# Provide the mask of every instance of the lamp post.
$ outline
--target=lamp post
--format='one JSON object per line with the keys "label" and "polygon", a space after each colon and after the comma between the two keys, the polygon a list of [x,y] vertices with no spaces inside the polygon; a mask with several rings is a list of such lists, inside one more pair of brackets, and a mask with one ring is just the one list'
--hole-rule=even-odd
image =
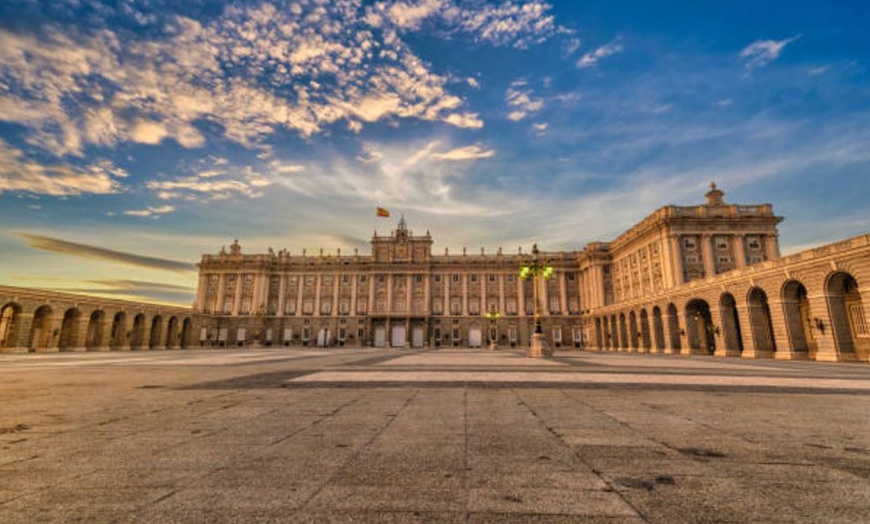
{"label": "lamp post", "polygon": [[490,344],[489,346],[490,350],[497,350],[496,329],[496,324],[501,315],[499,311],[496,310],[495,306],[493,306],[490,311],[486,312],[484,316],[489,320],[489,334]]}
{"label": "lamp post", "polygon": [[534,332],[532,336],[528,356],[533,357],[538,357],[547,356],[551,353],[547,349],[544,340],[540,316],[539,297],[539,281],[548,279],[553,273],[553,268],[548,261],[541,260],[540,253],[536,243],[532,248],[532,259],[521,266],[519,275],[522,280],[531,280],[533,285],[534,324],[535,324]]}

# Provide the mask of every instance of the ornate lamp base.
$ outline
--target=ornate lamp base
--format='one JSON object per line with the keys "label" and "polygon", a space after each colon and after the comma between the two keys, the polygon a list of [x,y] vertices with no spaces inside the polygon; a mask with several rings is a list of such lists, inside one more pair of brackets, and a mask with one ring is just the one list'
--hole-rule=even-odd
{"label": "ornate lamp base", "polygon": [[552,349],[547,347],[543,333],[535,333],[532,335],[531,342],[527,355],[528,357],[539,358],[552,356]]}

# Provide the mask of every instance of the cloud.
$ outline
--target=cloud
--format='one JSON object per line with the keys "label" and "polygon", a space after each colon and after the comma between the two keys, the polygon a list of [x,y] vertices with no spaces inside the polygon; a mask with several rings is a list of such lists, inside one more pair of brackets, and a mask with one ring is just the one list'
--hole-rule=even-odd
{"label": "cloud", "polygon": [[104,160],[81,166],[65,163],[55,163],[45,164],[27,157],[21,150],[13,147],[0,138],[0,195],[4,192],[24,192],[56,196],[67,196],[87,194],[107,194],[116,193],[121,190],[121,185],[117,178],[124,178],[128,175],[124,170],[115,166],[110,162]]}
{"label": "cloud", "polygon": [[785,47],[798,39],[803,35],[799,34],[780,41],[772,40],[759,40],[752,43],[741,50],[739,57],[745,59],[745,68],[749,70],[765,66],[778,58]]}
{"label": "cloud", "polygon": [[[172,139],[185,148],[202,148],[210,132],[248,148],[261,148],[277,132],[285,129],[306,138],[326,131],[339,122],[355,133],[373,122],[416,119],[476,130],[485,125],[477,112],[468,109],[464,100],[449,91],[447,78],[436,73],[411,50],[403,35],[423,30],[424,22],[431,19],[439,28],[436,34],[449,39],[462,33],[481,43],[525,48],[567,31],[556,24],[550,4],[539,1],[505,1],[496,5],[476,1],[434,0],[379,2],[367,6],[356,0],[301,0],[297,2],[274,0],[249,5],[233,3],[201,21],[177,14],[163,3],[120,7],[97,5],[84,24],[45,24],[22,31],[0,28],[0,84],[9,88],[0,90],[0,120],[24,126],[28,143],[56,156],[83,156],[88,146],[114,147],[124,142],[156,145]],[[151,27],[150,31],[129,32],[121,22]]]}
{"label": "cloud", "polygon": [[508,119],[515,121],[521,120],[541,110],[544,106],[544,102],[539,98],[532,98],[532,90],[527,87],[527,82],[523,80],[519,80],[512,83],[505,93],[505,103],[511,110],[508,115]]}
{"label": "cloud", "polygon": [[114,262],[152,269],[157,269],[176,272],[187,272],[196,270],[196,266],[192,264],[171,260],[145,256],[102,248],[29,233],[16,233],[20,238],[24,239],[31,248],[74,256]]}
{"label": "cloud", "polygon": [[[262,173],[252,165],[233,166],[223,162],[217,163],[212,159],[205,159],[191,167],[184,167],[188,174],[166,179],[148,181],[145,185],[161,200],[171,200],[180,199],[192,201],[207,201],[224,200],[237,196],[243,196],[249,198],[259,198],[263,196],[263,188],[274,183],[275,179],[302,171],[306,168],[299,164],[291,164],[276,160],[271,161],[262,166],[267,175]],[[124,213],[136,216],[150,216],[173,211],[172,205],[159,208],[152,208]]]}
{"label": "cloud", "polygon": [[[496,151],[481,144],[455,145],[444,139],[402,143],[386,143],[364,142],[359,153],[349,158],[339,155],[323,159],[309,166],[305,172],[288,174],[272,181],[291,192],[309,197],[311,203],[325,196],[336,207],[355,207],[364,202],[410,211],[420,211],[440,216],[468,214],[487,216],[505,213],[504,207],[497,205],[499,190],[488,188],[489,199],[481,199],[475,191],[457,191],[457,185],[467,189],[467,178],[474,169],[475,161],[494,157]],[[316,177],[310,176],[309,172],[317,173]]]}
{"label": "cloud", "polygon": [[436,153],[432,155],[432,158],[436,160],[459,161],[474,160],[494,157],[495,151],[491,149],[486,149],[479,145],[473,145],[457,148],[444,153]]}
{"label": "cloud", "polygon": [[138,210],[127,210],[123,212],[124,215],[140,217],[150,217],[157,218],[161,215],[170,213],[175,211],[175,207],[168,205],[157,207],[148,206],[146,209]]}
{"label": "cloud", "polygon": [[616,54],[623,51],[623,46],[616,40],[615,40],[592,51],[586,53],[580,58],[576,64],[578,68],[587,68],[595,66],[602,59]]}

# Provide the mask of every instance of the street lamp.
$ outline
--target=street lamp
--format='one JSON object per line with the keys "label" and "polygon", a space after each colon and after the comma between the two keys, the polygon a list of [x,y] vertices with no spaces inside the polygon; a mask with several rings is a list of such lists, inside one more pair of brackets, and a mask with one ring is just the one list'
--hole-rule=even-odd
{"label": "street lamp", "polygon": [[549,264],[549,260],[541,260],[537,244],[534,244],[532,248],[532,260],[521,266],[519,275],[521,279],[526,280],[531,279],[533,286],[534,321],[535,327],[530,346],[529,356],[539,357],[544,355],[546,351],[544,346],[543,333],[540,316],[539,299],[539,281],[547,279],[553,275],[553,267]]}
{"label": "street lamp", "polygon": [[489,327],[490,349],[493,350],[497,349],[496,344],[496,322],[501,316],[500,312],[496,310],[495,306],[492,306],[491,310],[485,313],[485,317],[489,320]]}

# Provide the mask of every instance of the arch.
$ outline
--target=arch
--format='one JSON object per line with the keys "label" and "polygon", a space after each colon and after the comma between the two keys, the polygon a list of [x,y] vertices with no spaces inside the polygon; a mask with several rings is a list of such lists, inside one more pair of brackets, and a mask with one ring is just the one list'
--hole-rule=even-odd
{"label": "arch", "polygon": [[168,348],[179,347],[179,330],[178,321],[177,317],[173,316],[168,319],[166,334],[165,346]]}
{"label": "arch", "polygon": [[646,309],[641,309],[640,314],[640,324],[641,344],[646,353],[651,350],[652,346],[649,317]]}
{"label": "arch", "polygon": [[[870,352],[870,336],[857,281],[850,273],[840,271],[832,274],[827,278],[825,289],[830,317],[831,329],[838,356],[848,359],[868,360]],[[825,324],[820,320],[821,326]]]}
{"label": "arch", "polygon": [[148,346],[150,349],[154,349],[158,348],[161,342],[162,328],[163,323],[161,315],[155,315],[152,319],[150,332],[149,337]]}
{"label": "arch", "polygon": [[656,348],[658,352],[663,352],[665,348],[664,329],[661,310],[658,306],[654,306],[652,311],[653,321],[653,329]]}
{"label": "arch", "polygon": [[180,345],[181,348],[187,348],[191,342],[193,334],[193,325],[192,321],[190,317],[185,317],[182,322]]}
{"label": "arch", "polygon": [[721,295],[719,300],[720,314],[726,354],[736,354],[737,357],[742,353],[744,348],[740,322],[735,299],[732,294],[726,292]]}
{"label": "arch", "polygon": [[20,321],[19,317],[22,311],[22,307],[18,304],[13,302],[9,302],[0,309],[0,348],[9,347],[17,347],[18,331]]}
{"label": "arch", "polygon": [[53,311],[51,307],[47,305],[43,305],[35,310],[29,337],[28,347],[32,349],[43,349],[48,347],[53,334],[51,330],[52,318]]}
{"label": "arch", "polygon": [[759,356],[765,356],[765,354],[771,354],[776,351],[776,346],[767,295],[764,290],[759,287],[752,287],[749,292],[747,298],[749,310],[749,317],[750,327],[753,338],[756,354]]}
{"label": "arch", "polygon": [[636,352],[638,348],[639,336],[637,317],[634,311],[629,312],[629,344],[631,348]]}
{"label": "arch", "polygon": [[752,338],[755,343],[755,351],[763,356],[766,353],[772,353],[776,351],[776,340],[773,335],[773,323],[770,317],[770,306],[767,301],[767,295],[762,288],[756,286],[749,290],[747,297],[747,301],[749,304],[749,326],[752,331]]}
{"label": "arch", "polygon": [[667,307],[667,315],[668,331],[670,336],[671,346],[671,350],[675,353],[679,353],[681,349],[681,343],[679,321],[677,309],[675,304],[669,303]]}
{"label": "arch", "polygon": [[146,341],[145,337],[146,321],[145,313],[139,313],[134,317],[133,328],[131,332],[130,343],[132,349],[140,349],[144,347]]}
{"label": "arch", "polygon": [[789,346],[797,358],[804,358],[815,359],[817,345],[811,327],[810,306],[806,287],[799,280],[788,280],[783,285],[781,294],[787,334],[789,339]]}
{"label": "arch", "polygon": [[713,325],[709,305],[704,299],[692,299],[686,305],[685,311],[686,329],[688,340],[690,350],[692,354],[707,354],[712,355],[715,350],[715,343]]}
{"label": "arch", "polygon": [[104,328],[105,313],[101,310],[98,309],[93,311],[90,316],[87,327],[85,342],[85,349],[98,349],[102,343]]}
{"label": "arch", "polygon": [[110,347],[113,349],[124,348],[126,336],[126,314],[123,312],[117,312],[113,317],[113,318],[110,336]]}
{"label": "arch", "polygon": [[620,312],[619,317],[619,333],[620,343],[619,347],[622,349],[626,349],[629,347],[628,334],[628,329],[625,314]]}
{"label": "arch", "polygon": [[75,349],[75,344],[77,344],[79,333],[79,328],[81,313],[78,308],[68,308],[65,313],[62,321],[58,343],[58,347],[60,351],[70,350]]}

